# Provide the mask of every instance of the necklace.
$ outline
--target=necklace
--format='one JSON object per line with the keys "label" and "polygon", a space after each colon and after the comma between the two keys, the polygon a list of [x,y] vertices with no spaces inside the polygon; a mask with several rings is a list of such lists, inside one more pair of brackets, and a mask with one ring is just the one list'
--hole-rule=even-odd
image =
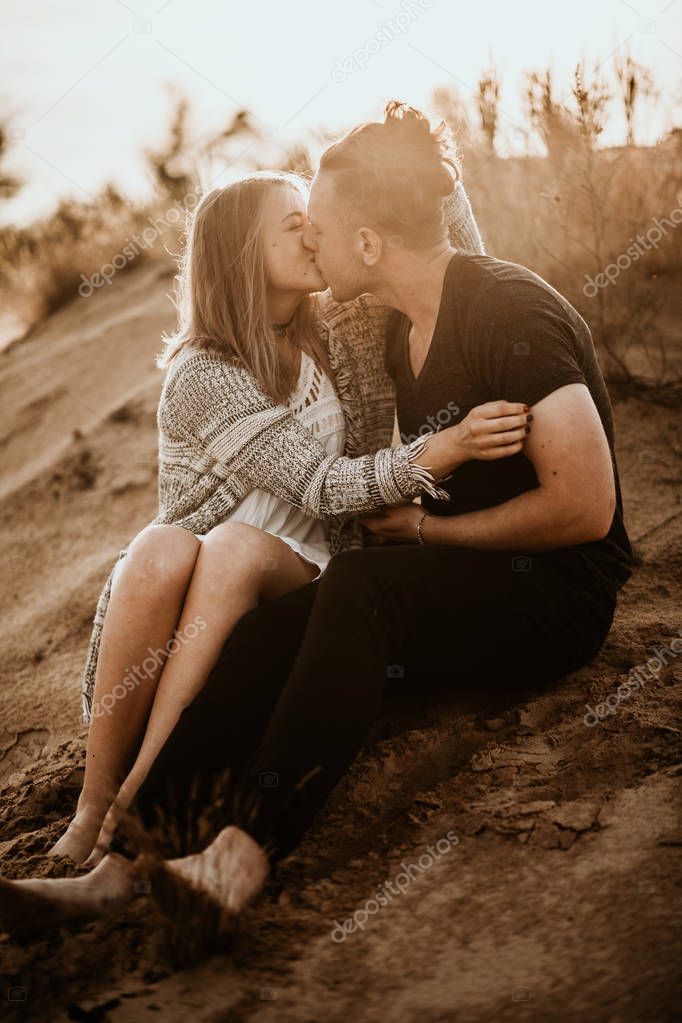
{"label": "necklace", "polygon": [[288,329],[291,325],[295,316],[295,312],[287,323],[279,324],[272,324],[272,328],[275,333],[278,337],[283,338],[287,337],[287,333]]}

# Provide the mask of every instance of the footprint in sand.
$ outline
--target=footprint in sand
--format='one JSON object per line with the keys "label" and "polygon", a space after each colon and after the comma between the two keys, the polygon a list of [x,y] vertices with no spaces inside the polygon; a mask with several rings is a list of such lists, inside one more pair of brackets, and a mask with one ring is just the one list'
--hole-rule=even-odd
{"label": "footprint in sand", "polygon": [[43,729],[27,729],[17,734],[9,733],[0,734],[0,782],[6,781],[15,773],[22,770],[39,758],[45,747],[50,736],[50,731]]}

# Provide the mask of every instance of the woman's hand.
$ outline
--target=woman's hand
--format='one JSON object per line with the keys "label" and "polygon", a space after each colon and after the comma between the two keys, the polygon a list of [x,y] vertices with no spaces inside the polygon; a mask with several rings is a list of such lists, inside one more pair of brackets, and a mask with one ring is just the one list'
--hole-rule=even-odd
{"label": "woman's hand", "polygon": [[474,459],[481,460],[494,460],[510,456],[521,451],[525,440],[531,429],[532,414],[526,405],[504,401],[495,401],[474,407],[461,422],[451,429],[459,432],[455,440],[462,453],[462,462]]}
{"label": "woman's hand", "polygon": [[512,403],[501,400],[477,406],[457,425],[443,429],[430,436],[422,453],[413,462],[431,470],[436,479],[441,479],[469,460],[495,460],[519,453],[531,428],[532,415],[528,410],[528,406],[521,403]]}
{"label": "woman's hand", "polygon": [[384,508],[359,517],[359,521],[374,534],[389,539],[418,542],[417,531],[417,526],[424,514],[424,510],[421,505],[411,503],[403,505]]}

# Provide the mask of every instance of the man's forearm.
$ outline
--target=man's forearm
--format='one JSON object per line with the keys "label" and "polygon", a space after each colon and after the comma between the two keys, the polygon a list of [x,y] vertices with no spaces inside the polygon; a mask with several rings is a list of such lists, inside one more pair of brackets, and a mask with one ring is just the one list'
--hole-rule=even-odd
{"label": "man's forearm", "polygon": [[427,544],[441,544],[495,550],[515,550],[536,551],[557,549],[597,539],[607,531],[594,519],[589,509],[558,508],[549,494],[538,487],[495,507],[474,512],[451,516],[429,516],[422,525],[422,536]]}

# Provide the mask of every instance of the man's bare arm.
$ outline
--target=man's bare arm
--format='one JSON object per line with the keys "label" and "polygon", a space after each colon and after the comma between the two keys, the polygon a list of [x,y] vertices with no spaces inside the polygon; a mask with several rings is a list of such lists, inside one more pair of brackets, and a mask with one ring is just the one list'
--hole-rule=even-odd
{"label": "man's bare arm", "polygon": [[533,428],[523,452],[533,463],[539,483],[538,487],[494,508],[448,517],[431,516],[423,523],[422,534],[426,543],[437,543],[488,549],[550,550],[601,539],[608,533],[615,509],[615,483],[609,447],[598,413],[588,389],[584,384],[570,384],[560,388],[533,406]]}

